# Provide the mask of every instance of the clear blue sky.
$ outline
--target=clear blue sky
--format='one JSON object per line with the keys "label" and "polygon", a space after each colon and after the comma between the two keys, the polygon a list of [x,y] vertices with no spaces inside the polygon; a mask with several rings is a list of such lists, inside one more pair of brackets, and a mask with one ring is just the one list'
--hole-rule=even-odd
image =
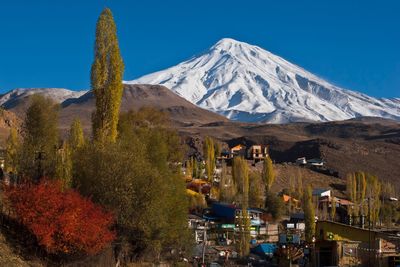
{"label": "clear blue sky", "polygon": [[89,88],[90,67],[92,62],[95,25],[98,15],[106,5],[112,9],[117,24],[120,46],[126,67],[125,80],[131,80],[141,76],[176,64],[207,49],[221,38],[228,37],[258,45],[340,86],[380,97],[400,97],[400,1],[394,0],[341,0],[329,1],[287,0],[283,1],[253,0],[120,0],[0,0],[0,93],[19,87],[62,87],[76,90]]}

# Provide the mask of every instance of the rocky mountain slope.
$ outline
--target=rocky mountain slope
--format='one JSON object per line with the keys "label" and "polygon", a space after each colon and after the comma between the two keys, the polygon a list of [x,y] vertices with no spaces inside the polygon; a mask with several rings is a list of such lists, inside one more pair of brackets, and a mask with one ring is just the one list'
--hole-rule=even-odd
{"label": "rocky mountain slope", "polygon": [[222,39],[207,51],[175,66],[125,83],[132,84],[158,84],[166,86],[179,95],[198,106],[223,115],[233,120],[251,122],[286,123],[300,121],[325,121],[344,120],[364,116],[374,116],[400,120],[400,99],[380,99],[371,97],[361,93],[343,89],[333,85],[297,66],[259,47],[231,39]]}
{"label": "rocky mountain slope", "polygon": [[66,89],[60,88],[18,88],[10,91],[0,96],[0,106],[17,114],[24,113],[29,104],[29,99],[32,95],[36,94],[40,94],[52,99],[57,103],[61,103],[69,99],[79,98],[88,91],[74,91]]}
{"label": "rocky mountain slope", "polygon": [[[177,126],[182,127],[207,123],[218,121],[228,121],[225,117],[209,111],[200,108],[182,98],[177,96],[165,87],[157,85],[125,85],[122,98],[121,111],[137,110],[142,107],[153,107],[168,113],[173,123]],[[95,100],[92,92],[88,92],[78,98],[66,100],[61,104],[62,108],[60,112],[60,124],[61,128],[67,129],[75,117],[80,118],[87,131],[89,131],[91,124],[91,115],[95,107]]]}
{"label": "rocky mountain slope", "polygon": [[[121,109],[122,112],[132,110],[136,110],[142,107],[153,107],[166,112],[170,115],[172,121],[175,125],[184,126],[209,123],[219,121],[228,121],[225,117],[209,111],[200,108],[186,100],[178,96],[165,87],[157,85],[124,85],[124,90],[122,98]],[[16,89],[0,97],[0,105],[5,109],[12,112],[22,119],[29,104],[29,97],[35,94],[41,94],[52,99],[61,106],[60,113],[60,128],[64,130],[68,129],[74,118],[80,118],[88,133],[91,126],[91,115],[95,107],[95,100],[92,91],[81,91],[77,92],[64,89],[52,88],[44,89]]]}
{"label": "rocky mountain slope", "polygon": [[397,176],[400,171],[399,159],[400,155],[400,123],[392,120],[365,117],[363,118],[334,122],[312,123],[270,124],[243,123],[233,122],[210,123],[199,127],[194,126],[179,129],[182,135],[194,138],[201,138],[205,136],[210,136],[220,140],[232,146],[239,144],[251,145],[256,144],[262,144],[269,145],[270,154],[275,163],[287,164],[294,163],[298,157],[306,157],[307,159],[320,158],[326,162],[325,167],[331,171],[330,175],[338,176],[338,184],[344,183],[347,174],[356,171],[364,171],[376,175],[382,180],[391,182],[400,193],[400,183]]}

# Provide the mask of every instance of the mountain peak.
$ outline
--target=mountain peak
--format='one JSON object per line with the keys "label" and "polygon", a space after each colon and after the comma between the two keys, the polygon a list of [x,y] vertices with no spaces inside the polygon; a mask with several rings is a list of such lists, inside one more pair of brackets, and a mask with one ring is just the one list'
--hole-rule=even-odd
{"label": "mountain peak", "polygon": [[246,44],[248,43],[244,43],[240,41],[236,40],[232,38],[223,38],[219,40],[213,47],[221,47],[235,45]]}
{"label": "mountain peak", "polygon": [[245,48],[249,48],[253,46],[249,44],[244,42],[243,42],[230,38],[224,38],[220,40],[217,43],[211,47],[210,50],[217,50],[225,52],[226,51],[234,51],[239,52]]}
{"label": "mountain peak", "polygon": [[252,45],[229,38],[224,38],[219,41],[207,52],[168,69],[144,76],[136,80],[126,83],[160,84],[165,86],[191,102],[201,107],[223,115],[234,120],[253,122],[286,123],[296,121],[321,121],[344,120],[362,116],[374,116],[400,120],[400,104],[394,99],[378,99],[359,93],[340,88],[329,83],[296,65],[257,46]]}

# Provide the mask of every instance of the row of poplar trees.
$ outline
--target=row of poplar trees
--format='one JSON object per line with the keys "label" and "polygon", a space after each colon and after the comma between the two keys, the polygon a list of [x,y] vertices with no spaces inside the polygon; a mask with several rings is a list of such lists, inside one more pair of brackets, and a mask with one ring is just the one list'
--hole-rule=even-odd
{"label": "row of poplar trees", "polygon": [[165,259],[175,259],[179,256],[170,251],[190,252],[190,235],[187,229],[187,215],[188,203],[185,193],[185,187],[180,170],[175,163],[181,161],[183,156],[180,140],[175,130],[169,127],[168,118],[164,113],[148,108],[121,114],[120,109],[123,87],[122,81],[124,69],[124,65],[119,49],[114,19],[110,9],[104,9],[97,21],[94,58],[91,70],[91,88],[95,98],[96,108],[92,116],[92,139],[85,139],[80,121],[76,120],[72,123],[68,137],[63,141],[59,138],[58,121],[58,107],[51,100],[39,95],[34,96],[27,111],[20,138],[16,130],[12,130],[7,142],[6,165],[13,178],[37,180],[45,176],[51,179],[63,179],[66,188],[73,188],[114,213],[116,218],[115,228],[118,234],[114,249],[120,259],[155,261]]}
{"label": "row of poplar trees", "polygon": [[361,216],[365,216],[366,220],[366,223],[370,223],[373,228],[379,223],[383,223],[390,227],[392,223],[399,220],[399,208],[397,202],[389,201],[389,199],[395,195],[394,187],[388,183],[382,183],[377,176],[359,171],[357,172],[348,174],[346,186],[347,190],[347,195],[354,204],[351,213],[353,219],[353,223],[360,223]]}

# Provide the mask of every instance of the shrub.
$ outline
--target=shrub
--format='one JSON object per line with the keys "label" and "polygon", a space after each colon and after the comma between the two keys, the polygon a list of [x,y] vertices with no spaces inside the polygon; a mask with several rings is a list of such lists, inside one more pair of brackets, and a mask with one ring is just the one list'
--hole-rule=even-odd
{"label": "shrub", "polygon": [[30,230],[37,239],[39,244],[44,247],[48,253],[70,255],[88,254],[93,255],[100,251],[115,239],[115,233],[109,230],[114,220],[113,215],[105,211],[99,206],[93,203],[90,199],[82,197],[79,193],[73,190],[62,191],[62,185],[60,181],[54,180],[43,180],[40,184],[36,185],[27,183],[15,187],[11,186],[5,188],[5,196],[20,222]]}

